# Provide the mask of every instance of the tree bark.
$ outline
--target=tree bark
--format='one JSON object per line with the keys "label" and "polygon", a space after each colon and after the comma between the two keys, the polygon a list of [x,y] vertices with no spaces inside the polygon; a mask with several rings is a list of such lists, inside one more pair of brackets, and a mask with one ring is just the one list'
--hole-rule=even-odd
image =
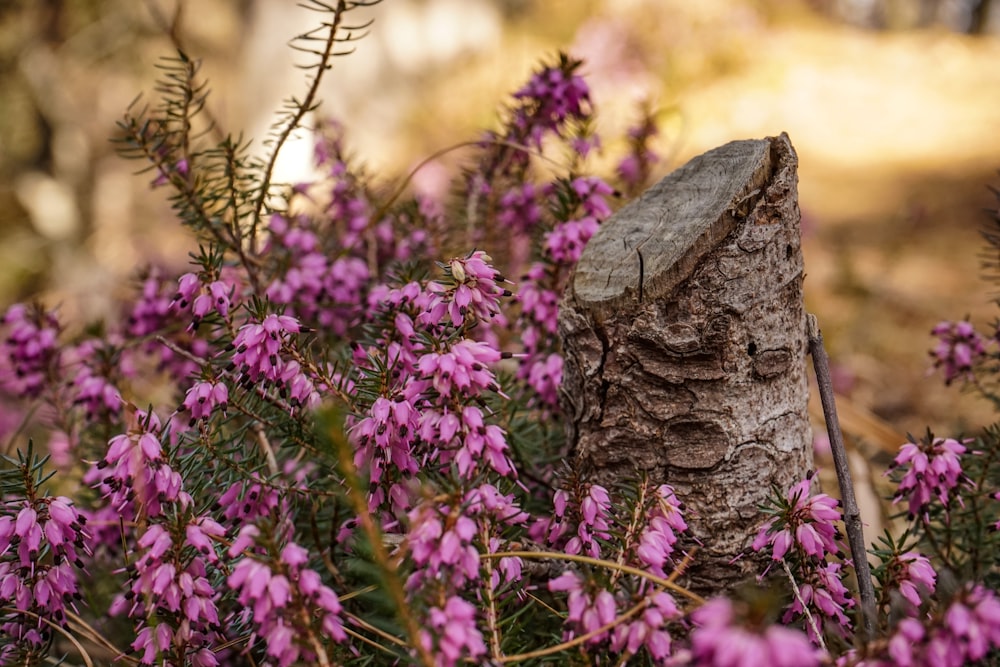
{"label": "tree bark", "polygon": [[759,559],[743,555],[765,517],[759,508],[775,486],[783,490],[804,476],[812,465],[806,372],[807,334],[802,292],[803,274],[797,196],[797,158],[786,134],[779,137],[732,142],[694,159],[616,213],[589,242],[563,298],[559,326],[565,353],[563,400],[574,469],[579,477],[610,487],[644,474],[656,483],[670,483],[686,506],[689,525],[701,545],[687,574],[690,587],[701,592],[720,592],[759,570]]}

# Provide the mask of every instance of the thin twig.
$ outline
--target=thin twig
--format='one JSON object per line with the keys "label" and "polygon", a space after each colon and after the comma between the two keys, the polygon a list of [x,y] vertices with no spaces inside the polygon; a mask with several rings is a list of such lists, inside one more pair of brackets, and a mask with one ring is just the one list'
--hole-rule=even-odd
{"label": "thin twig", "polygon": [[317,104],[316,100],[324,73],[330,68],[330,61],[335,55],[334,50],[338,40],[338,32],[344,15],[348,8],[345,0],[339,0],[335,8],[329,7],[333,14],[333,20],[324,24],[328,31],[325,38],[322,51],[317,53],[320,57],[304,98],[300,103],[296,104],[294,112],[288,117],[273,144],[265,167],[261,173],[262,180],[259,193],[254,202],[249,233],[248,245],[251,253],[256,253],[256,239],[258,227],[265,204],[270,195],[271,183],[278,156],[286,142],[308,113],[314,110]]}
{"label": "thin twig", "polygon": [[807,328],[810,353],[812,357],[834,462],[844,509],[844,520],[858,584],[860,596],[865,639],[870,641],[875,635],[875,597],[860,512],[856,499],[844,442],[837,415],[828,357],[824,348],[822,336],[815,316],[810,313],[807,317]]}
{"label": "thin twig", "polygon": [[89,654],[79,641],[66,629],[62,626],[54,623],[49,619],[36,613],[26,610],[17,609],[12,607],[1,607],[0,612],[7,614],[12,613],[27,616],[47,625],[64,636],[73,644],[88,667],[94,667],[94,664]]}
{"label": "thin twig", "polygon": [[657,585],[672,591],[688,598],[697,605],[702,605],[706,601],[701,596],[680,586],[669,579],[663,578],[641,569],[625,565],[620,565],[614,562],[577,554],[569,554],[557,552],[531,551],[507,551],[504,552],[480,553],[480,559],[496,559],[508,557],[514,557],[532,559],[543,559],[562,560],[583,563],[613,571],[618,571],[645,579]]}
{"label": "thin twig", "polygon": [[266,459],[269,471],[273,475],[279,474],[279,467],[272,446],[271,446],[266,433],[262,425],[258,421],[253,427],[261,450],[264,454]]}
{"label": "thin twig", "polygon": [[788,578],[792,588],[794,597],[801,606],[808,625],[812,631],[821,648],[825,651],[826,647],[825,642],[821,634],[814,618],[801,594],[800,590],[793,574],[785,559],[783,557],[780,561]]}

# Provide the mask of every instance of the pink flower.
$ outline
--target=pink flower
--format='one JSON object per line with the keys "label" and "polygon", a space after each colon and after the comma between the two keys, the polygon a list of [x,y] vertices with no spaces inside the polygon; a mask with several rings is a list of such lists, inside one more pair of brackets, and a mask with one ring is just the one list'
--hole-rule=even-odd
{"label": "pink flower", "polygon": [[[587,634],[609,624],[616,618],[617,612],[614,596],[607,590],[601,589],[593,593],[586,589],[583,579],[575,572],[565,572],[557,578],[549,581],[548,587],[551,592],[568,592],[566,623],[570,629],[567,634],[567,639],[580,634]],[[588,644],[598,644],[609,636],[607,631],[597,634],[588,640]]]}
{"label": "pink flower", "polygon": [[425,630],[420,631],[419,639],[424,649],[435,656],[435,663],[441,667],[453,667],[461,661],[474,660],[487,652],[482,636],[475,624],[475,606],[456,596],[450,596],[442,607],[432,607],[429,611]]}
{"label": "pink flower", "polygon": [[613,631],[611,646],[614,651],[625,651],[629,654],[637,654],[641,648],[645,647],[653,659],[658,662],[665,661],[670,655],[672,647],[672,639],[665,627],[669,622],[679,618],[681,614],[673,598],[666,592],[660,591],[649,596],[647,607],[636,620],[618,625]]}
{"label": "pink flower", "polygon": [[555,548],[560,548],[570,554],[584,553],[592,557],[600,557],[601,549],[598,539],[605,540],[610,538],[611,503],[607,490],[597,484],[587,484],[578,489],[579,495],[572,496],[564,490],[557,491],[553,497],[554,513],[550,516],[539,517],[531,527],[529,533],[533,539],[544,542]]}
{"label": "pink flower", "polygon": [[104,457],[92,470],[92,477],[108,469],[98,484],[104,496],[120,511],[136,502],[141,503],[150,517],[160,516],[166,503],[178,502],[181,507],[188,507],[192,497],[183,490],[183,482],[179,473],[170,467],[163,455],[162,437],[170,434],[161,432],[162,428],[159,419],[154,413],[137,410],[132,420],[132,424],[126,433],[115,436],[108,443],[108,450]]}
{"label": "pink flower", "polygon": [[406,542],[410,556],[417,567],[407,580],[407,588],[413,590],[428,580],[439,580],[447,582],[457,590],[470,581],[478,580],[480,575],[479,553],[473,542],[478,530],[476,521],[452,507],[428,502],[423,503],[409,512],[410,527]]}
{"label": "pink flower", "polygon": [[541,149],[543,137],[550,133],[559,134],[567,120],[583,118],[589,114],[589,88],[583,79],[574,72],[581,63],[562,56],[557,65],[544,68],[534,74],[528,83],[513,95],[523,105],[515,112],[512,127],[525,135],[537,149]]}
{"label": "pink flower", "polygon": [[691,634],[692,653],[700,667],[758,667],[764,665],[775,667],[811,667],[820,665],[822,654],[814,648],[803,633],[779,626],[769,626],[759,633],[736,623],[732,602],[724,598],[713,598],[692,613],[691,618],[695,626]]}
{"label": "pink flower", "polygon": [[667,576],[664,567],[673,554],[674,546],[678,539],[678,533],[686,532],[687,526],[680,508],[680,502],[669,485],[661,485],[656,490],[656,503],[648,514],[647,524],[640,536],[640,541],[636,551],[637,558],[653,573],[663,577]]}
{"label": "pink flower", "polygon": [[432,283],[427,286],[429,290],[435,297],[420,318],[425,322],[439,322],[447,315],[453,327],[457,327],[467,323],[478,321],[489,321],[500,313],[500,298],[511,295],[510,291],[500,285],[506,281],[500,273],[489,264],[493,259],[481,251],[476,251],[464,258],[454,258],[445,266],[452,283]]}
{"label": "pink flower", "polygon": [[45,374],[57,364],[59,355],[57,344],[59,324],[54,311],[44,311],[38,307],[29,307],[23,304],[16,304],[7,309],[0,322],[7,329],[6,336],[0,344],[0,387],[18,396],[35,397],[41,392],[47,380]]}
{"label": "pink flower", "polygon": [[935,326],[931,333],[939,338],[939,342],[931,353],[935,368],[941,368],[945,378],[945,383],[949,384],[956,379],[970,380],[974,379],[973,366],[986,355],[984,340],[968,321],[950,322],[944,321]]}
{"label": "pink flower", "polygon": [[936,586],[936,572],[927,558],[913,551],[909,551],[896,557],[893,562],[888,565],[891,571],[896,571],[899,590],[900,594],[915,608],[919,608],[922,602],[922,597],[934,593]]}
{"label": "pink flower", "polygon": [[196,420],[209,418],[214,408],[219,407],[225,413],[229,400],[228,387],[222,382],[199,381],[187,390],[182,406],[189,411],[191,415],[190,426],[194,424]]}
{"label": "pink flower", "polygon": [[793,546],[803,554],[822,560],[828,553],[841,554],[838,530],[834,522],[841,520],[839,501],[825,494],[810,495],[813,476],[810,476],[789,488],[784,501],[778,507],[778,513],[762,525],[752,544],[754,551],[760,551],[770,545],[773,560],[782,560]]}
{"label": "pink flower", "polygon": [[886,474],[904,470],[893,499],[894,504],[906,499],[908,503],[908,510],[911,520],[922,515],[926,516],[930,503],[934,498],[947,508],[960,483],[972,484],[962,469],[961,457],[967,450],[963,443],[953,439],[943,439],[929,436],[918,443],[904,443]]}
{"label": "pink flower", "polygon": [[284,315],[269,314],[259,323],[250,322],[240,327],[233,342],[234,352],[233,363],[254,382],[258,381],[262,378],[273,381],[278,379],[282,369],[282,365],[279,355],[282,346],[290,334],[299,332],[301,327],[297,319]]}
{"label": "pink flower", "polygon": [[[236,592],[238,601],[248,609],[257,632],[266,641],[267,653],[285,667],[301,660],[315,664],[315,656],[308,642],[303,639],[308,629],[311,634],[321,629],[323,633],[339,643],[347,640],[340,616],[342,610],[338,598],[332,589],[323,584],[317,572],[306,566],[306,550],[291,542],[283,546],[278,563],[268,563],[249,556],[243,558],[236,564],[227,580],[227,585]],[[302,625],[304,619],[309,619],[307,628]]]}

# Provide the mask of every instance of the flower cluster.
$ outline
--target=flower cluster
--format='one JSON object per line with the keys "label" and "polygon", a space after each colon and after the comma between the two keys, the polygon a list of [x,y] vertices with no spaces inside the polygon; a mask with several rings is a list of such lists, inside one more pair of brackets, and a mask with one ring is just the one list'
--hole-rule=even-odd
{"label": "flower cluster", "polygon": [[649,144],[658,135],[658,127],[653,114],[646,111],[638,124],[627,131],[629,152],[619,163],[616,168],[616,173],[622,183],[627,194],[631,195],[636,194],[648,180],[652,166],[659,161],[659,157]]}
{"label": "flower cluster", "polygon": [[588,634],[587,645],[598,646],[606,643],[611,651],[626,658],[635,655],[645,648],[656,664],[669,664],[674,641],[667,628],[668,624],[680,618],[682,614],[672,596],[660,589],[641,596],[638,605],[643,609],[635,619],[624,620],[619,615],[626,602],[621,594],[617,596],[606,588],[590,586],[584,577],[574,572],[566,572],[548,582],[548,590],[567,594],[566,639]]}
{"label": "flower cluster", "polygon": [[586,83],[575,71],[581,63],[563,57],[558,66],[544,68],[533,75],[528,83],[512,96],[521,103],[511,124],[522,132],[537,149],[541,149],[543,137],[549,132],[559,133],[562,126],[569,120],[581,118],[589,115],[590,92]]}
{"label": "flower cluster", "polygon": [[893,556],[885,565],[889,580],[909,606],[909,611],[914,612],[919,609],[924,599],[935,592],[937,579],[937,574],[928,558],[912,550]]}
{"label": "flower cluster", "polygon": [[473,660],[487,653],[483,638],[476,625],[476,609],[472,604],[458,597],[449,597],[442,607],[432,607],[428,612],[426,621],[427,629],[420,631],[419,640],[424,650],[435,656],[435,664],[441,667],[452,667],[467,660]]}
{"label": "flower cluster", "polygon": [[288,254],[290,267],[267,286],[266,294],[272,302],[288,306],[288,312],[316,327],[323,327],[339,335],[345,335],[350,325],[358,316],[358,304],[362,303],[364,290],[371,277],[368,265],[355,255],[331,256],[321,244],[316,231],[303,222],[292,223],[281,215],[273,215],[269,225],[270,238],[267,249]]}
{"label": "flower cluster", "polygon": [[406,585],[410,588],[416,588],[428,580],[445,580],[452,589],[460,589],[469,581],[479,578],[479,554],[473,543],[478,535],[478,526],[476,521],[456,508],[431,502],[425,502],[413,509],[408,516],[410,527],[407,541],[408,553],[416,566]]}
{"label": "flower cluster", "polygon": [[190,272],[181,276],[178,280],[178,289],[170,306],[178,312],[187,311],[191,318],[189,329],[197,329],[200,325],[202,320],[211,313],[215,312],[224,320],[228,318],[231,306],[231,297],[235,287],[222,280],[214,280],[205,285],[201,276]]}
{"label": "flower cluster", "polygon": [[[320,637],[325,636],[342,643],[348,639],[341,620],[342,607],[336,593],[324,584],[316,571],[307,567],[309,556],[308,551],[291,541],[281,548],[277,558],[269,563],[247,554],[236,564],[227,580],[227,585],[237,592],[237,599],[246,609],[241,615],[249,617],[265,645],[264,653],[280,667],[287,667],[301,660],[316,664],[320,653],[326,654]],[[228,552],[231,557],[237,557],[246,547],[247,539],[236,539]],[[253,539],[256,529],[247,525],[241,532],[241,537]]]}
{"label": "flower cluster", "polygon": [[675,600],[671,595],[663,591],[657,591],[644,598],[645,608],[634,621],[617,625],[612,633],[611,646],[613,651],[627,655],[635,655],[644,647],[656,664],[669,664],[673,649],[673,639],[667,628],[667,624],[683,616]]}
{"label": "flower cluster", "polygon": [[964,665],[977,664],[1000,647],[1000,600],[993,591],[974,583],[960,590],[944,610],[933,618],[924,620],[916,617],[906,617],[899,621],[884,648],[875,655],[858,660],[852,664],[858,667],[960,667]]}
{"label": "flower cluster", "polygon": [[537,541],[562,550],[569,554],[585,554],[595,558],[601,556],[601,545],[599,540],[607,540],[610,536],[611,500],[607,490],[598,484],[587,483],[573,493],[560,489],[553,495],[553,515],[538,518],[531,528],[531,537]]}
{"label": "flower cluster", "polygon": [[84,480],[97,486],[110,505],[124,516],[133,516],[136,511],[151,517],[160,516],[167,504],[177,502],[184,508],[193,500],[184,489],[184,482],[181,476],[167,461],[161,440],[166,434],[156,413],[134,409],[134,416],[127,432],[113,437],[108,443],[108,449],[103,459],[93,466]]}
{"label": "flower cluster", "polygon": [[453,284],[441,283],[433,283],[429,286],[435,295],[427,311],[426,318],[436,322],[447,316],[455,327],[468,323],[491,320],[500,313],[500,299],[512,295],[509,290],[500,285],[507,282],[500,272],[490,265],[492,258],[482,251],[475,251],[466,257],[453,259],[447,264],[446,271]]}
{"label": "flower cluster", "polygon": [[724,598],[714,598],[691,614],[691,619],[695,626],[691,634],[691,652],[696,664],[708,667],[755,667],[759,665],[770,665],[774,667],[810,667],[820,665],[823,656],[800,631],[776,625],[771,625],[761,629],[756,629],[740,624],[737,620],[733,602]]}
{"label": "flower cluster", "polygon": [[[811,475],[795,484],[769,510],[774,515],[761,526],[751,548],[758,552],[770,548],[772,561],[790,561],[799,590],[782,617],[782,622],[788,624],[811,613],[834,622],[831,627],[846,637],[852,629],[852,622],[846,612],[855,606],[855,601],[843,581],[845,574],[842,562],[828,562],[827,558],[832,556],[841,561],[845,559],[841,541],[841,535],[835,523],[840,520],[839,501],[825,494],[811,495],[811,489],[815,477]],[[807,630],[814,641],[821,640],[815,634],[817,628],[810,623]]]}
{"label": "flower cluster", "polygon": [[967,320],[958,322],[941,322],[933,328],[932,334],[940,340],[931,353],[935,368],[941,368],[944,375],[945,383],[949,384],[957,379],[970,380],[974,378],[973,368],[986,354],[986,342]]}
{"label": "flower cluster", "polygon": [[[202,516],[191,520],[184,528],[183,539],[175,539],[175,535],[159,524],[152,524],[137,540],[138,557],[128,570],[131,576],[127,593],[116,598],[109,609],[112,615],[123,613],[136,620],[136,637],[130,647],[140,655],[139,663],[143,665],[163,664],[176,666],[213,667],[219,663],[211,646],[222,641],[222,626],[217,605],[219,594],[209,580],[209,564],[218,561],[214,540],[225,535],[225,529],[211,518]],[[154,614],[159,621],[155,624],[147,624],[147,619]]]}
{"label": "flower cluster", "polygon": [[901,474],[893,502],[907,501],[909,519],[926,518],[932,499],[937,501],[946,509],[953,499],[961,503],[961,497],[956,494],[957,488],[961,483],[972,484],[963,471],[961,456],[968,451],[964,443],[957,440],[937,438],[930,435],[918,443],[908,442],[903,445],[886,474]]}
{"label": "flower cluster", "polygon": [[789,552],[794,550],[809,558],[822,561],[829,554],[844,556],[839,543],[841,536],[835,523],[841,519],[840,502],[826,494],[810,494],[814,476],[810,476],[790,488],[785,495],[784,502],[777,506],[777,512],[761,526],[751,548],[759,552],[769,545],[773,561],[782,560]]}
{"label": "flower cluster", "polygon": [[681,504],[671,487],[667,485],[660,485],[654,490],[655,502],[648,514],[647,522],[641,534],[635,557],[651,572],[657,576],[666,577],[665,567],[671,559],[679,536],[687,531],[688,527],[683,515]]}
{"label": "flower cluster", "polygon": [[568,275],[582,254],[584,247],[597,230],[601,221],[610,215],[611,211],[607,198],[615,192],[605,181],[594,177],[579,177],[571,179],[558,180],[547,187],[547,194],[560,202],[551,229],[543,235],[541,261],[534,262],[523,277],[519,297],[521,312],[517,323],[525,353],[518,377],[526,381],[542,404],[553,410],[558,404],[558,388],[562,380],[563,359],[557,352],[558,304]]}
{"label": "flower cluster", "polygon": [[48,645],[53,636],[51,625],[60,627],[66,623],[66,609],[75,609],[77,601],[81,599],[79,577],[85,567],[84,558],[90,554],[90,536],[86,528],[86,520],[69,498],[59,496],[0,502],[0,606],[6,609],[0,616],[0,636],[5,638],[0,644],[0,664],[13,664],[19,652],[36,650]]}
{"label": "flower cluster", "polygon": [[[152,160],[157,182],[180,190],[172,204],[201,244],[185,271],[148,270],[118,319],[75,331],[40,306],[13,305],[0,320],[0,415],[32,435],[49,431],[47,448],[60,465],[57,491],[77,498],[39,494],[44,474],[10,457],[0,475],[0,664],[39,664],[71,646],[52,635],[77,610],[103,620],[108,646],[140,666],[201,667],[248,663],[279,667],[372,662],[375,649],[427,664],[498,663],[573,650],[593,664],[787,665],[852,664],[948,665],[981,659],[1000,644],[1000,601],[981,583],[940,584],[935,566],[992,577],[995,516],[978,501],[940,521],[939,507],[965,503],[970,493],[999,496],[968,481],[997,479],[992,457],[966,457],[966,441],[938,439],[904,445],[894,467],[900,481],[895,499],[923,518],[884,557],[880,636],[848,653],[854,604],[841,542],[838,503],[804,479],[778,498],[753,542],[756,563],[787,566],[795,594],[761,611],[719,598],[704,604],[672,579],[689,532],[683,506],[672,486],[645,481],[613,488],[553,469],[568,446],[560,425],[559,302],[571,273],[619,194],[608,181],[586,172],[601,139],[592,132],[591,97],[577,61],[565,56],[541,68],[513,95],[502,126],[478,144],[453,198],[433,199],[373,181],[348,160],[339,124],[316,122],[315,182],[279,186],[270,168],[231,139],[212,145],[212,133],[192,132],[204,103],[195,62],[182,55],[166,67],[163,105],[122,122],[125,150]],[[993,344],[964,323],[938,325],[935,359],[947,382],[973,379]],[[650,177],[656,128],[649,113],[630,134],[617,182],[631,195]],[[297,101],[275,137],[274,150],[300,128]],[[336,45],[343,2],[322,28]],[[567,644],[534,652],[561,631]],[[316,83],[330,61],[318,55]],[[109,581],[121,584],[121,594],[108,596]],[[517,296],[506,276],[520,276]],[[77,474],[77,460],[97,462]],[[953,531],[940,544],[932,531]],[[817,648],[830,635],[831,655]]]}
{"label": "flower cluster", "polygon": [[548,589],[553,592],[567,592],[567,612],[566,623],[577,630],[569,632],[569,638],[579,634],[594,634],[586,641],[591,644],[599,644],[608,638],[610,628],[617,615],[617,607],[614,595],[609,591],[603,588],[593,591],[588,590],[586,579],[576,573],[567,571],[548,583]]}
{"label": "flower cluster", "polygon": [[19,397],[33,397],[38,395],[50,379],[48,375],[58,356],[57,343],[60,327],[54,312],[46,311],[39,307],[32,307],[22,304],[16,304],[8,308],[0,322],[7,330],[6,337],[0,346],[0,389]]}
{"label": "flower cluster", "polygon": [[223,382],[198,381],[187,390],[182,407],[190,413],[191,417],[190,426],[194,425],[195,421],[209,418],[215,408],[219,408],[224,414],[228,404],[229,397],[228,386]]}

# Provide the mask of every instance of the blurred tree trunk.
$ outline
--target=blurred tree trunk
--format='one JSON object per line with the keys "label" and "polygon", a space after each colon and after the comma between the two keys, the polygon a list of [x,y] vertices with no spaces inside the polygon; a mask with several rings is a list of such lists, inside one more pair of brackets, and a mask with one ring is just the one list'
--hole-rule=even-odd
{"label": "blurred tree trunk", "polygon": [[807,416],[806,327],[802,293],[803,266],[800,248],[796,155],[786,135],[774,138],[733,142],[696,158],[660,182],[605,223],[586,248],[561,306],[560,329],[565,351],[564,398],[575,470],[583,479],[609,486],[645,474],[658,483],[670,483],[689,510],[689,523],[701,545],[689,574],[689,585],[702,592],[722,591],[758,569],[753,557],[730,562],[745,551],[764,518],[759,509],[775,485],[783,489],[804,476],[812,464],[810,429]]}

